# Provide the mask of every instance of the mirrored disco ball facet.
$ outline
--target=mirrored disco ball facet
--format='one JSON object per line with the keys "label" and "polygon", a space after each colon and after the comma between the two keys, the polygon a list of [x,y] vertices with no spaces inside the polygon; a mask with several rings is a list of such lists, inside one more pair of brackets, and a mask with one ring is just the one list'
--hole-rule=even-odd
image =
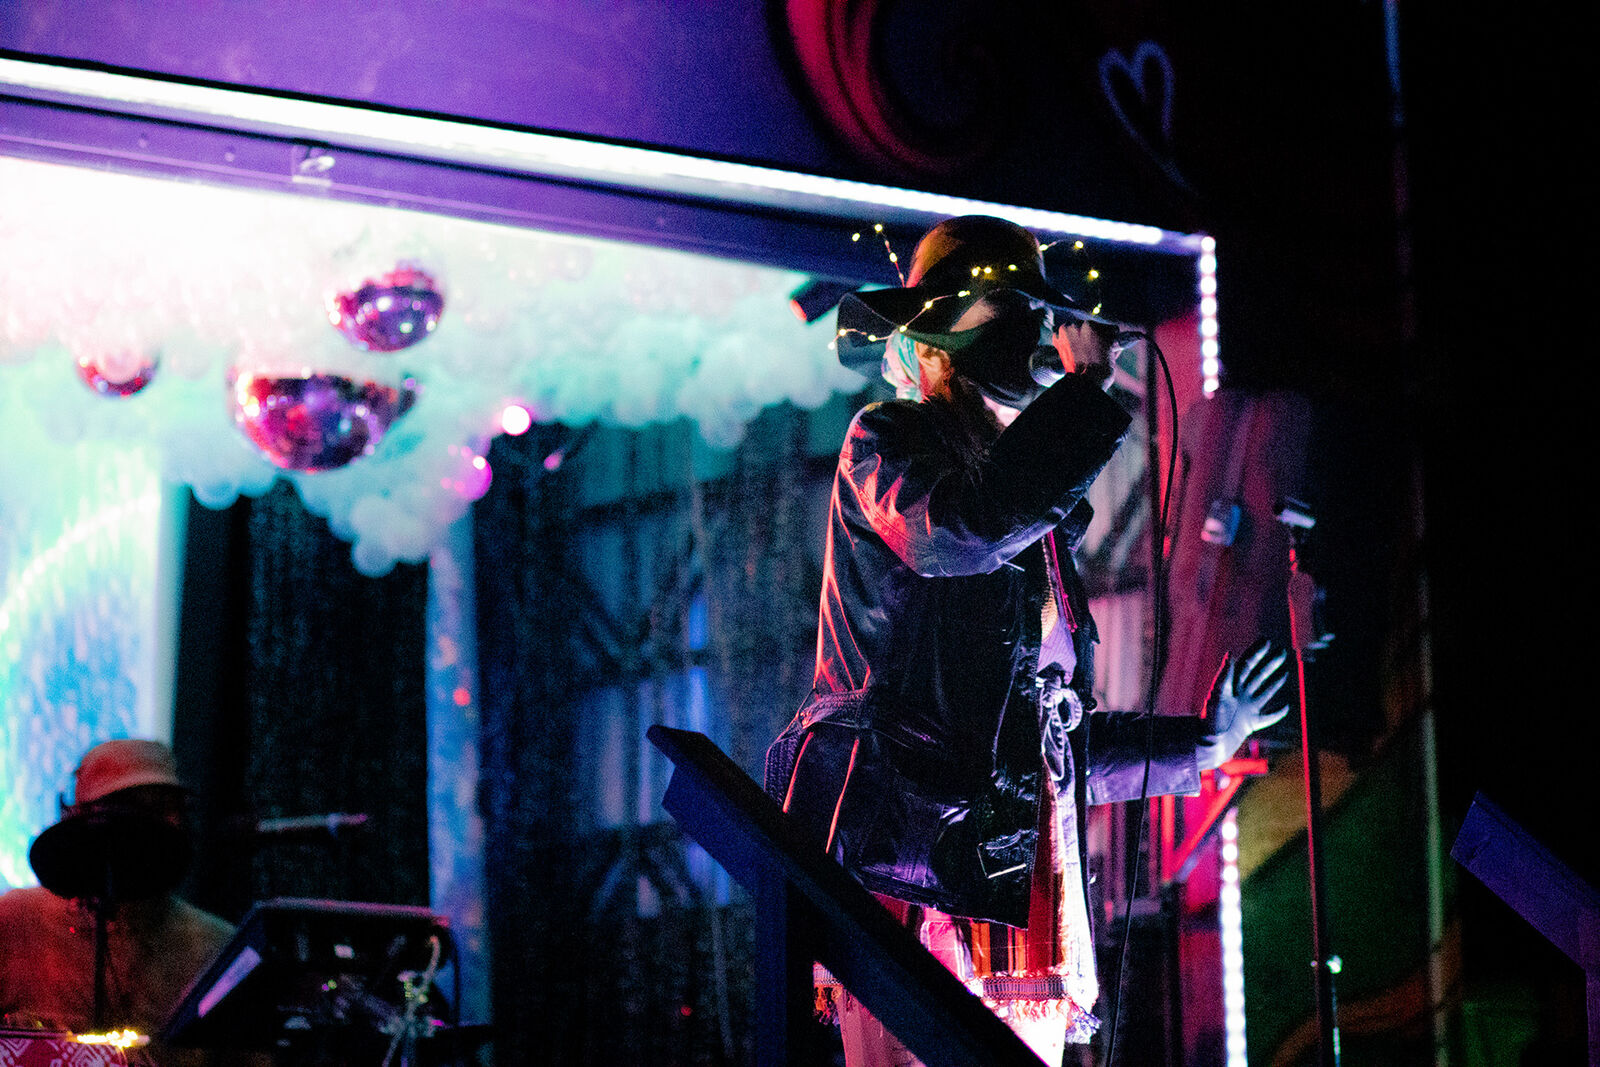
{"label": "mirrored disco ball facet", "polygon": [[88,386],[103,396],[121,398],[137,394],[151,382],[159,366],[158,357],[142,352],[117,351],[80,356],[76,361],[78,375]]}
{"label": "mirrored disco ball facet", "polygon": [[389,427],[413,405],[420,386],[409,377],[397,388],[374,382],[358,382],[343,376],[320,374],[295,377],[280,377],[238,373],[232,381],[232,404],[235,423],[270,462],[284,469],[313,472],[335,469],[373,451]]}
{"label": "mirrored disco ball facet", "polygon": [[444,299],[431,276],[413,267],[400,267],[377,278],[368,280],[355,290],[338,294],[330,300],[329,319],[355,346],[366,350],[390,352],[405,348],[425,338],[437,327],[444,305]]}

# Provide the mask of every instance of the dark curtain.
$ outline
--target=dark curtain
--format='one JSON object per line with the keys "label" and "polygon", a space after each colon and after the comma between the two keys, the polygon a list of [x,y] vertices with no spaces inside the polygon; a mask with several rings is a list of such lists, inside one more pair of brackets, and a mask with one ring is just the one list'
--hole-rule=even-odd
{"label": "dark curtain", "polygon": [[[185,887],[195,901],[235,921],[254,900],[291,896],[421,905],[428,904],[427,767],[424,663],[427,568],[402,565],[380,579],[364,577],[350,563],[350,546],[331,535],[324,521],[308,513],[291,486],[280,482],[271,492],[218,513],[191,503],[179,647],[175,744],[184,773],[196,787],[200,858]],[[263,835],[254,831],[259,819],[332,813],[364,813],[366,824],[341,834]]]}
{"label": "dark curtain", "polygon": [[490,456],[496,485],[475,511],[489,908],[498,1063],[734,1064],[754,1058],[751,1027],[753,915],[742,892],[719,887],[656,804],[665,777],[640,739],[650,722],[688,723],[695,676],[702,679],[703,729],[756,778],[765,746],[808,690],[814,649],[822,515],[847,405],[814,415],[783,406],[764,412],[732,455],[709,454],[685,424],[632,432],[539,427],[522,439],[499,438]]}

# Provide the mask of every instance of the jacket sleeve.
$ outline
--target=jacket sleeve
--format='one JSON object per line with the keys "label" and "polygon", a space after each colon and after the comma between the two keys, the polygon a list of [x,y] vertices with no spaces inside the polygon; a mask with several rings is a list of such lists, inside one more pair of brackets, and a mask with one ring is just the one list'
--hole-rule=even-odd
{"label": "jacket sleeve", "polygon": [[1093,713],[1085,717],[1087,800],[1092,805],[1137,800],[1143,792],[1147,752],[1149,757],[1148,796],[1197,794],[1201,786],[1196,754],[1200,720],[1187,716],[1150,716],[1129,712]]}
{"label": "jacket sleeve", "polygon": [[1071,375],[1044,392],[1002,432],[973,471],[963,467],[925,406],[898,402],[868,406],[853,423],[840,460],[840,492],[851,497],[851,511],[915,573],[929,577],[990,573],[1062,521],[1085,493],[1125,436],[1130,420],[1126,412],[1088,380]]}

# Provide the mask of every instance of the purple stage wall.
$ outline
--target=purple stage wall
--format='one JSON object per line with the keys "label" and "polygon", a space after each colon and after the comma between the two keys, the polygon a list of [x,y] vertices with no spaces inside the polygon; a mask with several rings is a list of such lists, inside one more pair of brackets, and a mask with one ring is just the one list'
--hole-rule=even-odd
{"label": "purple stage wall", "polygon": [[0,5],[0,48],[212,81],[351,100],[599,138],[674,147],[709,154],[766,160],[807,171],[839,165],[789,89],[760,4],[618,2],[614,3],[418,2],[343,0],[311,4],[185,0],[155,5],[132,0],[27,3],[11,0]]}

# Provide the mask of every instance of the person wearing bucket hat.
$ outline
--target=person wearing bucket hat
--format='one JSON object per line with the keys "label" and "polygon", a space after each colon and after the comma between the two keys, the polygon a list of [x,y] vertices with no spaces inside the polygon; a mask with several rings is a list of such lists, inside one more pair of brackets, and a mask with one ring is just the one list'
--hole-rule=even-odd
{"label": "person wearing bucket hat", "polygon": [[[1092,1039],[1098,986],[1086,893],[1082,815],[1087,804],[1131,800],[1148,795],[1198,792],[1200,770],[1220,765],[1249,733],[1282,717],[1266,710],[1284,681],[1284,656],[1257,649],[1223,671],[1202,718],[1157,717],[1097,710],[1092,690],[1095,627],[1072,557],[1092,514],[1086,492],[1127,434],[1131,418],[1106,391],[1116,325],[1085,312],[1046,280],[1038,242],[1021,226],[984,215],[941,221],[917,245],[906,286],[849,295],[839,304],[837,350],[846,366],[881,368],[899,397],[864,407],[853,419],[840,452],[829,509],[813,690],[767,751],[764,785],[795,826],[874,893],[1046,1060],[1059,1064],[1065,1043]],[[825,974],[818,991],[840,1022],[848,1067],[911,1062],[908,1053]]]}
{"label": "person wearing bucket hat", "polygon": [[[91,747],[74,770],[73,803],[62,802],[62,819],[37,835],[29,857],[41,886],[10,890],[0,897],[0,1012],[8,1025],[76,1032],[126,1027],[148,1036],[160,1028],[192,982],[226,945],[235,931],[229,923],[181,899],[174,891],[190,863],[191,846],[184,818],[187,796],[169,746],[153,740],[116,739]],[[139,1050],[136,1062],[164,1065],[192,1065],[222,1062],[209,1053],[152,1046]],[[96,923],[105,922],[105,955],[96,952]]]}

